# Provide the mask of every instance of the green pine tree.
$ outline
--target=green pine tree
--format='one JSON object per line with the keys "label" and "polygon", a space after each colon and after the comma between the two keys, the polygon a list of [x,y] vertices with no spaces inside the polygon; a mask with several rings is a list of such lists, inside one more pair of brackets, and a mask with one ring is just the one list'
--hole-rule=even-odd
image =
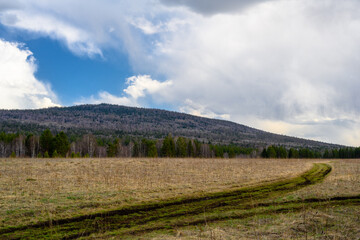
{"label": "green pine tree", "polygon": [[173,139],[171,135],[170,133],[167,137],[166,136],[163,142],[163,145],[161,149],[162,155],[164,157],[174,157],[175,155],[175,144]]}
{"label": "green pine tree", "polygon": [[179,157],[183,158],[187,156],[187,146],[186,141],[183,137],[179,137],[176,142],[176,156]]}
{"label": "green pine tree", "polygon": [[190,157],[194,157],[194,148],[192,142],[192,140],[190,140],[188,141],[187,150],[187,156]]}
{"label": "green pine tree", "polygon": [[53,136],[50,130],[48,129],[47,129],[41,134],[40,139],[40,143],[41,151],[45,153],[46,152],[49,154],[47,155],[52,155],[53,149],[54,151],[53,142]]}
{"label": "green pine tree", "polygon": [[267,154],[268,158],[276,158],[277,156],[277,154],[275,148],[273,146],[269,146],[267,150]]}
{"label": "green pine tree", "polygon": [[154,141],[148,141],[147,148],[147,157],[155,158],[158,157],[157,149],[156,146],[156,142]]}
{"label": "green pine tree", "polygon": [[[62,157],[66,157],[67,154],[70,148],[70,144],[69,143],[68,138],[65,133],[61,131],[61,132],[56,135],[54,139],[54,146],[53,144],[55,151],[56,151],[58,156]],[[53,155],[55,153],[54,151]]]}
{"label": "green pine tree", "polygon": [[53,158],[55,158],[59,157],[59,155],[57,151],[58,150],[54,150],[53,154],[52,155]]}

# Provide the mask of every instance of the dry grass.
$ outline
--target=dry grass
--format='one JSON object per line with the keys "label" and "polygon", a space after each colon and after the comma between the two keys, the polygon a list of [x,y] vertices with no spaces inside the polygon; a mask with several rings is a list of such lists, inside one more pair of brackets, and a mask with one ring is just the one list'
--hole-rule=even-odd
{"label": "dry grass", "polygon": [[[348,206],[331,206],[320,208],[307,208],[304,202],[304,209],[299,212],[295,212],[289,211],[288,213],[264,215],[257,215],[243,219],[235,219],[226,221],[211,223],[201,226],[183,228],[179,229],[174,229],[170,234],[156,233],[150,233],[146,236],[143,236],[143,239],[205,239],[217,240],[224,239],[312,239],[336,239],[340,240],[360,239],[360,205]],[[324,182],[304,188],[284,197],[284,199],[328,198],[338,196],[352,196],[360,194],[360,159],[351,159],[347,160],[337,160],[329,161],[334,168]]]}
{"label": "dry grass", "polygon": [[339,196],[344,196],[351,195],[360,194],[360,159],[345,159],[341,160],[335,160],[330,162],[333,168],[332,172],[330,174],[323,183],[317,184],[298,191],[293,194],[295,197],[304,198],[314,197],[315,198],[325,198]]}
{"label": "dry grass", "polygon": [[206,225],[179,229],[174,230],[168,234],[158,232],[150,233],[140,239],[165,240],[196,240],[194,239],[225,240],[254,239],[267,239],[271,240],[286,239],[322,239],[349,240],[360,239],[360,227],[359,222],[360,206],[344,206],[342,207],[319,209],[311,209],[303,212],[262,216],[256,216],[249,218],[236,220],[236,219],[218,223],[210,223]]}
{"label": "dry grass", "polygon": [[201,194],[203,192],[212,192],[265,182],[300,174],[311,167],[312,160],[228,159],[0,159],[0,227],[10,226],[33,223],[56,218],[70,217],[76,215],[143,202],[177,197],[185,195]]}

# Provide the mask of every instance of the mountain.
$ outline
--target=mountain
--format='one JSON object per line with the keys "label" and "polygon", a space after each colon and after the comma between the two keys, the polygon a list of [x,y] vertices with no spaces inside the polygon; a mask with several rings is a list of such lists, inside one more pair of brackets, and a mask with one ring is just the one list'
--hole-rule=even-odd
{"label": "mountain", "polygon": [[100,137],[131,136],[158,139],[163,138],[170,133],[174,136],[180,136],[197,139],[201,141],[224,144],[234,143],[242,146],[257,147],[267,146],[271,144],[282,145],[288,147],[305,147],[314,149],[329,148],[336,148],[341,146],[321,142],[286,136],[267,132],[232,122],[228,121],[199,117],[187,114],[156,109],[148,109],[104,104],[98,105],[84,105],[68,107],[61,107],[33,110],[0,110],[0,131],[11,132],[29,132],[38,134],[47,128],[55,132],[63,131],[70,135],[82,135],[87,133],[91,133]]}

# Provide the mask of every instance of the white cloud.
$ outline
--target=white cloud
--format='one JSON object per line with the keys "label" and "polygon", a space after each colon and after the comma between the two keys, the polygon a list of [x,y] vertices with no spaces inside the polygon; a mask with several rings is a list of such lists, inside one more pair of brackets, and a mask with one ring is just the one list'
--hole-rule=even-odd
{"label": "white cloud", "polygon": [[208,110],[207,106],[203,106],[199,104],[195,103],[191,100],[190,99],[186,99],[183,106],[182,106],[178,109],[182,112],[190,114],[197,116],[210,118],[214,118],[226,120],[230,120],[230,115],[228,114],[218,114]]}
{"label": "white cloud", "polygon": [[130,24],[139,29],[144,33],[148,35],[163,33],[168,32],[173,32],[177,31],[186,25],[191,24],[191,23],[183,19],[174,18],[164,22],[161,21],[157,23],[156,24],[147,19],[143,17],[139,18],[129,18],[128,21]]}
{"label": "white cloud", "polygon": [[[193,25],[186,30],[167,35],[155,51],[159,54],[155,61],[159,67],[158,71],[173,79],[173,84],[168,93],[168,100],[181,106],[182,99],[187,99],[200,106],[207,106],[202,111],[215,112],[219,114],[229,114],[231,120],[270,131],[276,130],[280,133],[346,144],[360,144],[360,139],[354,141],[354,135],[360,135],[360,96],[357,91],[360,87],[360,58],[355,53],[360,52],[360,2],[352,0],[343,1],[340,6],[336,1],[307,1],[272,1],[254,6],[238,14],[232,15],[220,14],[209,17],[191,15]],[[355,124],[344,124],[353,120]],[[187,112],[194,112],[190,107]],[[342,131],[332,131],[336,128]],[[304,130],[304,135],[298,129]]]}
{"label": "white cloud", "polygon": [[102,48],[116,48],[122,51],[131,50],[135,56],[138,44],[143,44],[141,38],[132,33],[132,29],[127,20],[132,18],[140,13],[144,13],[146,9],[155,9],[152,7],[154,0],[139,0],[135,1],[129,0],[116,1],[110,0],[105,0],[100,2],[97,0],[80,0],[76,1],[68,0],[55,1],[32,0],[17,0],[15,5],[10,1],[5,1],[4,6],[0,8],[0,22],[9,27],[25,30],[58,40],[62,42],[74,53],[80,55],[87,55],[91,57],[102,55]]}
{"label": "white cloud", "polygon": [[95,96],[93,95],[88,98],[83,97],[78,101],[74,103],[75,105],[84,104],[98,104],[105,103],[121,105],[132,106],[138,106],[138,104],[134,101],[127,97],[119,97],[111,94],[105,91],[101,91]]}
{"label": "white cloud", "polygon": [[157,81],[143,75],[128,80],[128,85],[121,96],[114,96],[105,91],[83,101],[106,102],[137,106],[149,106],[153,102],[198,115],[225,118],[270,131],[339,143],[360,145],[360,94],[360,57],[356,53],[360,52],[360,2],[356,0],[326,0],[282,0],[234,1],[196,0],[192,1],[148,0],[99,1],[95,0],[30,1],[18,0],[16,8],[11,10],[7,3],[0,9],[1,23],[39,33],[62,41],[74,52],[92,55],[100,54],[104,48],[111,48],[128,54],[133,72],[171,79],[171,83]]}
{"label": "white cloud", "polygon": [[41,34],[41,35],[48,36],[54,39],[58,39],[64,41],[67,47],[73,52],[77,54],[81,55],[85,54],[91,57],[98,55],[102,56],[102,52],[91,39],[89,35],[84,31],[64,22],[53,17],[45,14],[39,15],[33,13],[20,10],[11,10],[13,11],[8,11],[4,14],[0,16],[0,21],[4,24],[8,26],[14,27]]}
{"label": "white cloud", "polygon": [[139,76],[134,76],[127,79],[126,83],[129,85],[124,91],[126,93],[132,98],[136,100],[140,97],[144,97],[147,94],[153,95],[163,90],[167,87],[173,84],[171,83],[173,82],[169,81],[161,82],[157,80],[153,80],[149,75],[141,75]]}
{"label": "white cloud", "polygon": [[[161,82],[157,80],[153,80],[149,75],[141,75],[137,76],[133,76],[126,79],[127,88],[123,90],[123,96],[119,96],[113,95],[105,91],[100,91],[97,96],[92,96],[89,98],[83,98],[79,101],[74,104],[92,103],[95,104],[106,103],[123,105],[132,106],[142,106],[147,104],[143,100],[147,98],[156,98],[157,96],[162,94],[162,91],[165,91],[167,87],[172,85],[172,81],[167,81]],[[138,102],[142,100],[142,104]]]}
{"label": "white cloud", "polygon": [[203,14],[207,14],[226,13],[228,12],[232,13],[263,2],[270,1],[275,1],[273,0],[224,0],[220,1],[216,0],[160,0],[165,4],[172,6],[186,6],[197,12]]}
{"label": "white cloud", "polygon": [[7,1],[9,0],[0,0],[0,11],[6,9],[4,10],[9,9],[11,9],[19,7],[19,4],[17,0]]}
{"label": "white cloud", "polygon": [[58,106],[56,96],[51,90],[50,86],[37,80],[34,75],[36,68],[35,60],[30,51],[25,49],[18,43],[12,43],[0,39],[0,108],[5,109],[46,108],[47,107]]}
{"label": "white cloud", "polygon": [[161,23],[157,25],[154,24],[148,20],[144,18],[136,18],[134,19],[130,19],[128,20],[130,24],[131,24],[137,28],[141,29],[145,34],[153,34],[161,32],[163,27],[163,24]]}

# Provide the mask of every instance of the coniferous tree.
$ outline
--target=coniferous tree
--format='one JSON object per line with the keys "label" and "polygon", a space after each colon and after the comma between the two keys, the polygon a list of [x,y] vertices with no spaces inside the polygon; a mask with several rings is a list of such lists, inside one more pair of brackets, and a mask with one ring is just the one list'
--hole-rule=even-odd
{"label": "coniferous tree", "polygon": [[107,156],[110,157],[115,157],[116,155],[117,149],[116,144],[117,146],[117,142],[116,139],[113,143],[111,142],[108,143],[107,150]]}
{"label": "coniferous tree", "polygon": [[199,141],[195,139],[194,142],[195,147],[194,152],[194,157],[201,157],[201,147],[202,145],[200,141],[199,143]]}
{"label": "coniferous tree", "polygon": [[187,156],[190,157],[194,157],[194,148],[191,140],[188,141],[187,150]]}
{"label": "coniferous tree", "polygon": [[163,142],[163,145],[161,149],[162,155],[164,157],[174,157],[175,155],[175,144],[173,139],[171,135],[170,133],[167,137],[166,136]]}
{"label": "coniferous tree", "polygon": [[223,158],[224,156],[224,150],[222,146],[216,145],[211,147],[213,148],[212,150],[214,151],[215,157],[219,158]]}
{"label": "coniferous tree", "polygon": [[41,150],[44,154],[46,152],[51,156],[54,149],[53,144],[53,136],[50,130],[48,129],[47,129],[41,134],[40,139],[40,144]]}
{"label": "coniferous tree", "polygon": [[354,154],[355,156],[353,157],[358,158],[360,158],[360,147],[358,147],[357,149],[356,147]]}
{"label": "coniferous tree", "polygon": [[59,155],[56,149],[55,149],[52,155],[53,158],[55,158],[59,157]]}
{"label": "coniferous tree", "polygon": [[57,153],[57,155],[62,157],[66,157],[67,154],[70,148],[70,144],[69,143],[68,138],[64,132],[62,131],[56,135],[54,139],[54,148]]}
{"label": "coniferous tree", "polygon": [[332,152],[333,159],[334,158],[336,158],[334,159],[339,158],[339,151],[337,149],[333,149]]}
{"label": "coniferous tree", "polygon": [[44,158],[49,158],[50,157],[48,151],[45,151],[44,156]]}
{"label": "coniferous tree", "polygon": [[235,158],[236,156],[236,151],[234,147],[231,147],[229,148],[227,154],[228,152],[228,157],[231,158]]}
{"label": "coniferous tree", "polygon": [[288,155],[286,149],[282,146],[281,146],[277,148],[277,157],[280,158],[287,158]]}
{"label": "coniferous tree", "polygon": [[289,151],[288,156],[290,158],[299,158],[299,154],[298,150],[297,150],[293,148],[292,147]]}
{"label": "coniferous tree", "polygon": [[147,143],[147,157],[155,158],[158,157],[158,151],[157,153],[156,142],[154,141],[150,141],[150,139]]}
{"label": "coniferous tree", "polygon": [[176,142],[176,156],[179,157],[183,158],[187,156],[187,146],[186,141],[183,137],[179,137]]}
{"label": "coniferous tree", "polygon": [[276,158],[277,156],[277,154],[275,148],[273,146],[269,146],[267,150],[267,154],[268,158]]}
{"label": "coniferous tree", "polygon": [[268,149],[264,148],[261,154],[261,157],[264,158],[268,158],[267,150]]}

